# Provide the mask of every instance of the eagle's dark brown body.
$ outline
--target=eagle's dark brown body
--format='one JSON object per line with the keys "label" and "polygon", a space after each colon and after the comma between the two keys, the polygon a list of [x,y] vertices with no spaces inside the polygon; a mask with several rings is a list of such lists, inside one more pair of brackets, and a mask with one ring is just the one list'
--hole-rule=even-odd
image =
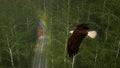
{"label": "eagle's dark brown body", "polygon": [[73,57],[74,55],[78,53],[80,44],[82,41],[87,35],[87,30],[90,28],[86,25],[88,24],[79,24],[81,25],[77,25],[77,26],[73,33],[68,40],[67,51],[69,55],[69,57]]}

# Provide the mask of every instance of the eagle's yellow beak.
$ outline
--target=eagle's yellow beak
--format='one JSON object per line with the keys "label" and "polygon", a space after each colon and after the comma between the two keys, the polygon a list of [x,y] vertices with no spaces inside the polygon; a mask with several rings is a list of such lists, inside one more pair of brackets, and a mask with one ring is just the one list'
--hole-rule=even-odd
{"label": "eagle's yellow beak", "polygon": [[93,39],[96,38],[97,34],[97,32],[95,31],[88,31],[88,32],[87,36]]}

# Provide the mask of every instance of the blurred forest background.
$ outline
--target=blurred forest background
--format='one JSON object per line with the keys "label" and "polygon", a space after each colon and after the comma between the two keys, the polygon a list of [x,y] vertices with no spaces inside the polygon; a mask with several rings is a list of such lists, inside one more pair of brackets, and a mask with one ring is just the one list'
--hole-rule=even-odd
{"label": "blurred forest background", "polygon": [[[37,27],[38,29],[36,22],[32,20],[37,17],[38,18],[45,22],[46,26],[47,33],[48,39],[47,47],[46,51],[47,55],[47,60],[46,64],[47,68],[120,68],[120,22],[120,0],[23,0],[25,1],[17,0],[0,0],[0,68],[32,68],[34,55],[35,53],[35,47],[37,43],[37,37],[38,39],[37,32]],[[81,23],[86,23],[90,24],[91,30],[95,30],[99,33],[98,34],[97,38],[93,40],[88,38],[85,38],[80,47],[79,54],[75,57],[75,61],[73,62],[72,63],[72,59],[70,59],[66,53],[67,40],[71,34],[69,34],[69,31],[75,29],[76,25]]]}

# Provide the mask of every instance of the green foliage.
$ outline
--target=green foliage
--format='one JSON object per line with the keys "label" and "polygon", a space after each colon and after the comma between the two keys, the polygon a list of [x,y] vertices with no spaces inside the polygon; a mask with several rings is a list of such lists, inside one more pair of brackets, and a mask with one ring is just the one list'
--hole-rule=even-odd
{"label": "green foliage", "polygon": [[68,56],[66,53],[66,47],[68,38],[70,35],[68,32],[76,27],[76,25],[82,23],[86,23],[90,24],[91,30],[96,30],[98,33],[98,35],[96,39],[91,39],[85,38],[80,47],[79,53],[76,57],[75,59],[74,68],[119,68],[120,66],[120,56],[119,52],[120,44],[119,45],[120,39],[120,28],[119,30],[120,25],[119,24],[120,20],[119,15],[120,9],[119,5],[120,1],[116,0],[74,0],[54,0],[48,1],[50,0],[45,0],[46,21],[48,26],[48,35],[49,37],[47,51],[48,49],[47,56],[48,63],[47,63],[49,68],[72,68],[72,59],[68,58]]}
{"label": "green foliage", "polygon": [[[35,22],[32,21],[36,16],[45,21],[47,25],[47,31],[48,41],[47,50],[44,52],[47,52],[47,67],[50,68],[72,68],[72,64],[74,68],[120,68],[120,56],[119,52],[120,48],[120,28],[119,30],[120,24],[119,25],[120,19],[120,1],[118,0],[34,0],[36,1],[30,0],[26,0],[22,1],[18,0],[14,1],[15,0],[0,0],[0,51],[0,68],[30,68],[32,65],[32,61],[34,53],[33,50],[36,43],[37,33],[36,29],[37,30]],[[71,34],[69,34],[69,31],[74,29],[78,23],[79,24],[81,23],[86,23],[90,24],[91,30],[96,30],[98,34],[97,38],[92,40],[87,38],[83,40],[79,50],[79,54],[75,57],[75,62],[73,63],[72,59],[68,57],[66,50],[67,42],[68,39]],[[13,61],[14,65],[12,65],[12,60],[10,51],[12,51],[12,53]]]}
{"label": "green foliage", "polygon": [[34,3],[32,1],[28,0],[23,1],[17,0],[16,1],[12,0],[0,0],[0,16],[1,14],[0,19],[0,68],[30,68],[32,67],[32,63],[34,56],[33,57],[34,53],[34,46],[36,45],[37,37],[37,23],[31,20],[33,20],[33,19],[36,15],[36,8],[34,7]]}

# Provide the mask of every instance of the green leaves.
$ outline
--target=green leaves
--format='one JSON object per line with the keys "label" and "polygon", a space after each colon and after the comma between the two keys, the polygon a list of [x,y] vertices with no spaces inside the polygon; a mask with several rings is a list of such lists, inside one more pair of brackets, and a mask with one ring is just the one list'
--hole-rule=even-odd
{"label": "green leaves", "polygon": [[34,49],[33,51],[35,44],[36,46],[37,36],[37,23],[31,20],[34,18],[36,12],[35,10],[36,8],[31,5],[33,5],[32,1],[29,0],[29,3],[28,0],[22,1],[17,1],[19,0],[14,1],[4,0],[6,1],[2,1],[0,2],[1,7],[0,12],[1,17],[0,18],[0,67],[5,68],[28,68],[32,67],[32,62],[34,53]]}
{"label": "green leaves", "polygon": [[[47,50],[47,67],[52,68],[71,68],[72,64],[72,60],[68,57],[66,50],[67,41],[70,35],[68,32],[76,27],[76,25],[82,23],[86,23],[90,24],[90,26],[91,30],[95,30],[99,33],[98,34],[97,38],[93,40],[89,39],[84,39],[80,47],[79,53],[76,57],[75,59],[74,68],[81,68],[79,67],[86,68],[110,68],[110,67],[114,68],[118,68],[120,67],[119,48],[118,43],[120,40],[120,28],[119,30],[120,24],[119,26],[120,18],[120,7],[119,5],[120,1],[118,0],[66,0],[35,0],[37,1],[28,0],[22,1],[18,0],[14,1],[10,0],[1,0],[0,3],[0,32],[0,67],[5,68],[11,67],[12,68],[24,68],[24,67],[28,68],[32,67],[31,61],[32,61],[34,53],[33,51],[36,44],[37,36],[37,26],[36,22],[32,21],[35,17],[39,17],[44,21],[47,26],[48,43]],[[11,49],[13,56],[14,67],[11,66],[10,57],[10,52],[9,48]],[[6,36],[7,38],[8,36],[9,40],[10,47],[8,48],[6,40]]]}
{"label": "green leaves", "polygon": [[[117,53],[118,48],[117,44],[120,39],[119,34],[120,30],[119,28],[120,26],[118,22],[119,22],[119,6],[117,6],[120,2],[116,0],[110,0],[112,1],[106,0],[101,0],[97,1],[91,0],[73,0],[62,0],[60,1],[56,0],[52,1],[53,2],[48,4],[46,0],[46,8],[49,8],[45,10],[48,12],[46,13],[47,17],[47,19],[46,17],[47,22],[51,22],[53,23],[48,23],[48,26],[50,33],[47,34],[51,37],[48,39],[52,42],[48,44],[48,54],[50,51],[50,55],[54,55],[55,56],[53,59],[53,60],[57,60],[57,62],[53,62],[52,66],[54,67],[52,68],[58,68],[60,67],[55,66],[61,64],[58,62],[60,62],[64,63],[64,66],[63,67],[67,68],[67,67],[71,68],[71,64],[72,62],[67,56],[65,49],[66,49],[67,41],[67,40],[70,35],[69,33],[68,35],[68,31],[73,30],[76,26],[78,24],[82,23],[86,23],[90,24],[90,26],[91,30],[95,30],[99,33],[98,34],[97,38],[93,40],[89,39],[84,39],[80,47],[79,53],[76,57],[75,61],[74,68],[81,68],[79,67],[86,68],[108,68],[110,67],[117,68],[115,67],[119,68],[119,57],[117,61],[116,61],[115,57],[118,52]],[[64,58],[61,59],[55,59],[59,57]],[[49,59],[48,57],[49,62],[52,57],[50,59],[49,55],[48,55]],[[48,66],[51,66],[51,63],[50,65],[48,61]],[[66,59],[66,61],[65,63],[63,60],[64,59]],[[67,62],[68,61],[70,61],[70,63]],[[52,47],[52,51],[51,49]],[[114,7],[116,8],[113,8]]]}

